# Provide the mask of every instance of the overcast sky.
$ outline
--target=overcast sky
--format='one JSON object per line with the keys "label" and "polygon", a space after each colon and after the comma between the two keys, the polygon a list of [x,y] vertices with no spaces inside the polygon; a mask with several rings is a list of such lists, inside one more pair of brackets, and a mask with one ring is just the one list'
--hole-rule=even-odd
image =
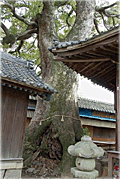
{"label": "overcast sky", "polygon": [[81,97],[95,100],[105,102],[114,104],[114,94],[110,91],[109,91],[106,89],[98,85],[93,84],[91,81],[86,78],[82,78],[80,77],[79,87],[79,91],[78,96]]}

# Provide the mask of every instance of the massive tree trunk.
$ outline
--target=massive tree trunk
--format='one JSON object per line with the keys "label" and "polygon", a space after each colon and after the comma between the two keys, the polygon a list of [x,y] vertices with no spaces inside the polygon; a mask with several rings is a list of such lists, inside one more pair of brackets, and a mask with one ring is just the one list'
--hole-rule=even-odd
{"label": "massive tree trunk", "polygon": [[[70,69],[61,62],[53,62],[53,55],[48,49],[52,44],[53,38],[58,38],[55,31],[54,10],[53,1],[43,1],[44,6],[42,14],[38,15],[39,32],[38,39],[38,46],[40,51],[40,55],[42,62],[42,77],[44,81],[52,86],[58,93],[54,94],[49,102],[44,101],[38,97],[38,99],[35,114],[26,132],[25,144],[24,153],[24,157],[28,163],[36,157],[38,153],[42,155],[46,154],[49,158],[58,160],[60,172],[66,173],[70,173],[70,169],[74,164],[74,159],[68,154],[67,149],[69,145],[73,144],[81,139],[82,134],[82,130],[81,123],[79,119],[77,101],[78,75]],[[73,36],[77,36],[77,40],[81,39],[88,37],[88,30],[90,34],[93,25],[93,21],[91,19],[93,18],[94,6],[93,0],[77,1],[77,15],[75,24],[72,29],[71,32],[66,39],[71,40]],[[38,125],[41,119],[47,119],[48,118],[49,120],[42,122],[42,125]],[[46,137],[48,139],[45,144]],[[30,157],[32,154],[32,158]]]}

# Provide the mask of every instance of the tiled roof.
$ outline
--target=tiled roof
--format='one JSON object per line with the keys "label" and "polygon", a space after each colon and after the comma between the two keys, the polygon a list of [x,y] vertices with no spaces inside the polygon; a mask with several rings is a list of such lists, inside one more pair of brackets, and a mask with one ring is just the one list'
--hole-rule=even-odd
{"label": "tiled roof", "polygon": [[57,92],[54,89],[47,84],[43,82],[39,76],[38,77],[34,69],[33,63],[32,61],[28,61],[17,57],[12,55],[5,52],[1,52],[1,69],[0,76],[1,76],[3,80],[12,81],[14,83],[19,84],[23,86],[29,87],[33,89],[38,91],[42,91],[48,93],[52,93]]}
{"label": "tiled roof", "polygon": [[52,53],[53,48],[54,49],[59,49],[71,46],[81,44],[94,39],[94,38],[99,37],[104,34],[106,34],[113,30],[117,29],[119,26],[115,27],[112,27],[108,30],[103,32],[103,30],[100,34],[96,35],[94,34],[93,36],[89,38],[85,38],[85,40],[70,41],[68,43],[67,41],[63,42],[59,42],[59,40],[57,39],[53,39],[54,43],[54,45],[53,46],[48,48]]}
{"label": "tiled roof", "polygon": [[119,26],[112,28],[107,31],[102,33],[98,35],[95,35],[91,38],[90,36],[89,38],[84,40],[80,40],[80,37],[78,37],[77,41],[64,42],[59,42],[58,40],[54,39],[54,43],[53,47],[49,48],[49,49],[53,54],[54,61],[60,61],[64,63],[67,66],[78,73],[82,76],[86,77],[95,83],[106,88],[111,91],[114,91],[116,86],[116,66],[118,59],[119,53],[119,38],[120,26]]}
{"label": "tiled roof", "polygon": [[114,109],[114,105],[109,103],[106,103],[98,101],[87,99],[83,98],[79,98],[78,101],[79,108],[81,108],[93,110],[100,111],[104,112],[115,113]]}

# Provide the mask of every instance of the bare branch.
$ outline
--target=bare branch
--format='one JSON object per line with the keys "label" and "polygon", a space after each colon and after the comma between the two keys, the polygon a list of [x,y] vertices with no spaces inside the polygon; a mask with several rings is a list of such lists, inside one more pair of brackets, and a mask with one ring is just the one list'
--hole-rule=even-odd
{"label": "bare branch", "polygon": [[100,13],[103,20],[103,23],[106,29],[108,30],[104,17],[102,13]]}
{"label": "bare branch", "polygon": [[113,17],[120,18],[120,14],[113,14],[108,11],[106,11],[104,12],[107,17]]}
{"label": "bare branch", "polygon": [[95,12],[95,18],[98,18],[99,14],[100,16],[101,17],[105,28],[108,30],[107,23],[106,25],[105,17],[109,19],[110,18],[112,18],[113,24],[114,27],[115,25],[115,19],[113,18],[117,18],[120,19],[120,14],[115,14],[117,13],[113,14],[115,13],[110,11],[112,10],[108,8],[111,8],[116,5],[119,5],[119,2],[118,1],[110,5],[102,7],[96,7],[95,9],[97,13],[97,15]]}
{"label": "bare branch", "polygon": [[112,18],[114,28],[115,26],[115,21],[113,17]]}
{"label": "bare branch", "polygon": [[102,7],[98,7],[98,6],[95,8],[96,12],[100,13],[101,14],[102,13],[108,17],[115,17],[119,18],[120,15],[116,14],[113,14],[108,11],[105,10],[108,9],[118,4],[120,2],[116,2],[112,4],[107,6]]}
{"label": "bare branch", "polygon": [[59,27],[59,31],[68,26],[65,25],[60,28]]}
{"label": "bare branch", "polygon": [[100,35],[100,31],[98,27],[97,21],[94,17],[94,22],[95,28]]}
{"label": "bare branch", "polygon": [[24,43],[24,41],[21,41],[19,45],[15,50],[16,51],[10,51],[8,52],[12,54],[16,52],[20,54],[20,50]]}
{"label": "bare branch", "polygon": [[70,27],[70,23],[68,21],[69,18],[72,13],[73,13],[74,9],[73,7],[68,14],[67,19],[66,17],[66,22],[68,26],[69,27]]}
{"label": "bare branch", "polygon": [[112,4],[107,6],[101,7],[96,6],[95,9],[97,12],[101,12],[106,11],[104,10],[112,7],[118,4],[119,2],[118,1]]}
{"label": "bare branch", "polygon": [[17,13],[16,15],[15,8],[13,6],[8,3],[2,3],[1,1],[0,5],[3,6],[8,7],[11,11],[14,17],[15,17],[19,20],[23,22],[27,25],[29,25],[27,26],[33,25],[37,27],[38,26],[35,21],[33,21],[29,22],[24,19],[26,18],[22,18],[24,17],[18,15]]}
{"label": "bare branch", "polygon": [[31,37],[33,33],[37,33],[38,32],[37,29],[36,27],[36,29],[32,29],[24,31],[22,34],[17,35],[17,40],[25,40]]}
{"label": "bare branch", "polygon": [[24,53],[27,53],[33,46],[34,48],[35,40],[36,42],[36,38],[35,37],[34,41],[33,41],[31,46],[29,46],[31,47],[27,49]]}
{"label": "bare branch", "polygon": [[20,55],[20,50],[22,47],[24,43],[24,41],[22,39],[19,45],[16,49],[15,51],[19,53]]}
{"label": "bare branch", "polygon": [[10,33],[6,26],[1,22],[1,27],[4,31],[6,35],[9,35]]}
{"label": "bare branch", "polygon": [[3,46],[5,44],[10,44],[10,47],[12,47],[12,46],[17,40],[21,40],[21,41],[25,40],[29,38],[34,34],[32,33],[37,33],[38,32],[37,29],[32,29],[24,31],[22,34],[13,35],[15,34],[9,34],[11,33],[5,34],[7,35],[3,38],[2,42]]}
{"label": "bare branch", "polygon": [[[39,66],[39,69],[41,67],[41,63],[40,63],[36,65],[35,72]],[[39,59],[38,57],[37,60]]]}

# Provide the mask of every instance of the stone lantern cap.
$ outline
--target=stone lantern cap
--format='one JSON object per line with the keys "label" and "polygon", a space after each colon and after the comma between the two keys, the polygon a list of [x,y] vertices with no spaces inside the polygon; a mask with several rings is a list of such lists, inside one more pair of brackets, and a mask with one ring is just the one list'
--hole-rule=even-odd
{"label": "stone lantern cap", "polygon": [[104,151],[101,147],[97,147],[97,145],[93,143],[91,137],[90,137],[86,135],[85,135],[80,139],[82,140],[74,145],[70,145],[68,148],[68,153],[72,155],[73,156],[84,158],[95,158],[103,156],[104,152]]}

